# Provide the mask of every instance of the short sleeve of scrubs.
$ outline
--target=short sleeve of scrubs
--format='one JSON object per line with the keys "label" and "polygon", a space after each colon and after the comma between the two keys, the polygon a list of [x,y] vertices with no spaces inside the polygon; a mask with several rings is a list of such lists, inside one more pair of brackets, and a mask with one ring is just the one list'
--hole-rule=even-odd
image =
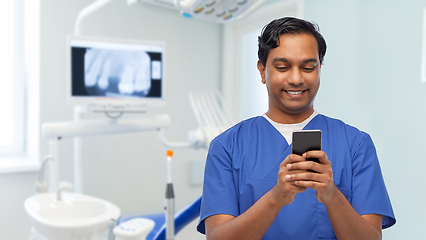
{"label": "short sleeve of scrubs", "polygon": [[371,137],[366,133],[358,148],[354,153],[352,165],[353,173],[353,199],[351,204],[356,211],[361,215],[368,214],[376,214],[383,215],[382,228],[384,229],[394,225],[396,221],[393,212],[390,200],[386,188],[377,156],[375,148]]}
{"label": "short sleeve of scrubs", "polygon": [[226,214],[235,216],[239,215],[236,189],[233,183],[232,168],[232,163],[229,153],[221,143],[221,142],[215,139],[210,146],[206,162],[206,168],[203,189],[209,189],[209,191],[203,191],[202,203],[200,218],[200,222],[197,228],[198,231],[205,234],[205,230],[204,221],[207,217],[218,214]]}

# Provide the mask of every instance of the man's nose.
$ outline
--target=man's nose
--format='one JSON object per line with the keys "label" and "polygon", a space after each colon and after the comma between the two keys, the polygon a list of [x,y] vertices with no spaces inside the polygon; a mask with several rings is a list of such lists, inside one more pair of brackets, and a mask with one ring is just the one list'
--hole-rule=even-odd
{"label": "man's nose", "polygon": [[292,69],[290,73],[289,74],[287,81],[290,84],[296,86],[302,85],[304,82],[302,74],[300,70],[298,69]]}

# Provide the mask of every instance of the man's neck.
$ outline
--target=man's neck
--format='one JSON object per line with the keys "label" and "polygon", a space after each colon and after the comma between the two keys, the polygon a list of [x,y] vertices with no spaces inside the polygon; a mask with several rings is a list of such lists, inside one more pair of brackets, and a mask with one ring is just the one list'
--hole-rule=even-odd
{"label": "man's neck", "polygon": [[313,108],[310,109],[301,113],[294,114],[288,113],[281,111],[271,111],[271,109],[269,109],[266,113],[267,116],[272,120],[278,123],[285,124],[291,124],[300,123],[307,119],[313,114],[314,110]]}

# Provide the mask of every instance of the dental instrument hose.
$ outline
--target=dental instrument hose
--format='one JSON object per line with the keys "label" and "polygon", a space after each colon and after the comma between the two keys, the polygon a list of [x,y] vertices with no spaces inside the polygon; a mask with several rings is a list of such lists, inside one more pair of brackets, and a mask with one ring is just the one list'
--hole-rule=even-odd
{"label": "dental instrument hose", "polygon": [[174,238],[175,231],[174,214],[174,194],[172,181],[171,172],[172,172],[171,159],[173,155],[173,151],[169,150],[167,152],[167,181],[165,199],[165,204],[166,226],[166,240],[173,240]]}

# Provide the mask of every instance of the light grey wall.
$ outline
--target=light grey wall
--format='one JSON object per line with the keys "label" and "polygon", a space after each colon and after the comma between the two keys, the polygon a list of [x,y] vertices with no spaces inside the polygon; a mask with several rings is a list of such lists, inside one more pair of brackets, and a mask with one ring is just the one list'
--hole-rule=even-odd
{"label": "light grey wall", "polygon": [[[82,26],[82,34],[101,37],[155,40],[165,41],[166,45],[166,63],[165,67],[167,107],[148,111],[147,115],[168,113],[172,120],[172,125],[166,132],[166,136],[173,141],[187,141],[187,131],[197,128],[197,124],[189,104],[188,96],[189,90],[219,88],[221,36],[222,25],[181,17],[178,12],[149,5],[141,4],[128,8],[125,0],[117,0],[85,19]],[[123,213],[148,212],[156,212],[163,211],[164,196],[166,179],[166,148],[162,146],[154,132],[87,138],[83,142],[84,193],[111,201],[120,207]],[[65,62],[66,42],[66,34],[73,34],[75,20],[79,12],[93,0],[41,0],[41,4],[40,89],[40,123],[73,120],[73,109],[66,104]],[[33,194],[37,172],[16,174],[0,175],[1,202],[0,207],[0,239],[27,240],[30,226],[23,208],[24,200]],[[201,195],[201,186],[189,186],[189,161],[194,160],[203,160],[206,154],[205,150],[175,150],[173,161],[173,176],[176,199],[176,209],[179,209],[197,198]],[[73,181],[73,140],[65,139],[60,141],[60,170],[61,180]],[[41,138],[40,158],[48,154],[48,142]],[[85,118],[105,118],[104,115],[87,114]],[[142,115],[125,115],[124,118],[136,118]]]}
{"label": "light grey wall", "polygon": [[24,200],[34,194],[35,189],[36,173],[15,173],[13,174],[8,174],[0,175],[0,192],[1,190],[0,199],[0,214],[1,212],[0,221],[0,239],[11,239],[24,240],[28,239],[30,229],[30,225],[24,209]]}
{"label": "light grey wall", "polygon": [[393,240],[406,239],[424,239],[426,189],[424,185],[426,178],[424,171],[426,167],[426,158],[423,153],[426,130],[426,84],[420,82],[422,18],[422,12],[426,5],[425,0],[407,0],[403,1],[373,0],[343,1],[337,0],[306,0],[305,18],[318,23],[327,42],[328,48],[321,76],[321,86],[315,106],[318,111],[343,120],[371,134],[377,148],[385,180],[397,219],[397,225],[383,232],[383,239]]}

